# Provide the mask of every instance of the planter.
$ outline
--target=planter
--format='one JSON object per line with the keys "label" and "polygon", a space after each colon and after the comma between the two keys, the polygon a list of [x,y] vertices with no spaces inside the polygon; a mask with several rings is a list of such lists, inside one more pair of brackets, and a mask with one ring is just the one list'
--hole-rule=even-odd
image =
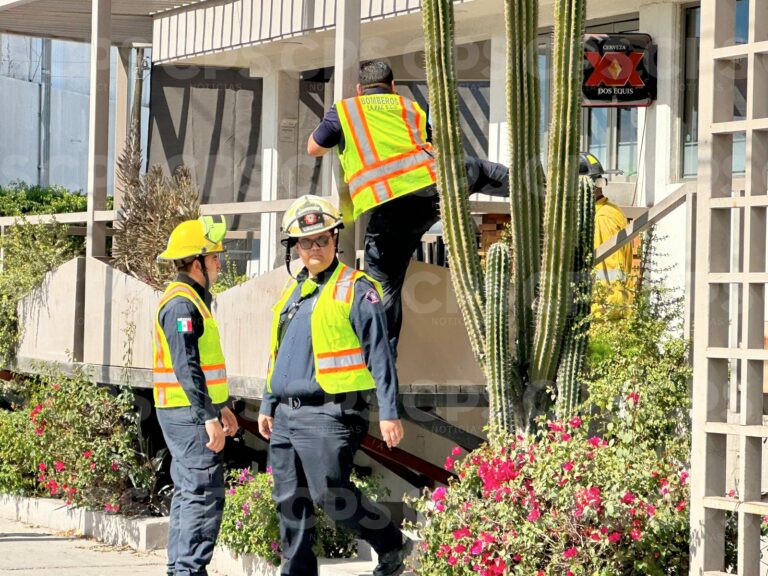
{"label": "planter", "polygon": [[44,527],[59,531],[74,531],[83,536],[90,537],[114,546],[127,546],[139,551],[149,551],[165,548],[167,539],[168,518],[151,518],[143,517],[133,518],[77,508],[68,508],[61,499],[33,498],[4,495],[0,497],[0,516],[4,518]]}

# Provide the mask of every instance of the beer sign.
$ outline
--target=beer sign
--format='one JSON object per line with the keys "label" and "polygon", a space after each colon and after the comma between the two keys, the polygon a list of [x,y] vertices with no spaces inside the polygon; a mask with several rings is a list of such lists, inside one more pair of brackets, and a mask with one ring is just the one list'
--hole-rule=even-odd
{"label": "beer sign", "polygon": [[649,35],[637,33],[627,34],[585,34],[584,61],[584,76],[582,88],[584,98],[583,105],[587,107],[604,107],[608,106],[637,107],[649,106],[656,98],[656,50]]}

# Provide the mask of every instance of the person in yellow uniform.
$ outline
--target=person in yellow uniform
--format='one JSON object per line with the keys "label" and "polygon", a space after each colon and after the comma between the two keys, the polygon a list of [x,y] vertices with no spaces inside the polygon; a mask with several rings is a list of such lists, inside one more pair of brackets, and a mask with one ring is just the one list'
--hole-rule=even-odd
{"label": "person in yellow uniform", "polygon": [[226,224],[223,217],[206,217],[180,223],[172,232],[166,249],[158,259],[175,262],[179,275],[169,285],[162,296],[155,319],[153,377],[156,414],[171,456],[171,474],[174,485],[167,544],[167,575],[172,576],[206,576],[221,523],[224,504],[224,474],[221,454],[227,435],[234,436],[238,427],[236,417],[226,405],[229,399],[226,367],[219,336],[218,326],[210,311],[211,295],[209,289],[220,273]]}
{"label": "person in yellow uniform", "polygon": [[338,229],[343,225],[338,209],[324,198],[310,195],[297,199],[286,212],[281,224],[288,249],[296,248],[305,268],[289,281],[275,306],[267,379],[258,421],[260,433],[270,440],[269,456],[274,478],[273,496],[279,514],[283,561],[282,576],[317,576],[318,569],[313,547],[315,540],[315,506],[320,506],[328,516],[370,543],[379,556],[373,576],[394,576],[401,573],[412,544],[391,521],[386,511],[369,501],[350,480],[354,456],[369,428],[369,398],[375,393],[378,403],[381,436],[390,448],[398,445],[404,435],[397,404],[398,380],[388,339],[380,285],[369,277],[337,260]]}
{"label": "person in yellow uniform", "polygon": [[[632,263],[633,259],[631,243],[627,243],[595,267],[595,294],[601,301],[593,303],[593,313],[611,318],[625,317],[633,298],[632,285]],[[596,249],[627,226],[627,218],[619,207],[603,195],[603,189],[607,184],[601,162],[591,153],[582,153],[580,157],[580,175],[590,177],[594,183],[595,211],[594,248]]]}

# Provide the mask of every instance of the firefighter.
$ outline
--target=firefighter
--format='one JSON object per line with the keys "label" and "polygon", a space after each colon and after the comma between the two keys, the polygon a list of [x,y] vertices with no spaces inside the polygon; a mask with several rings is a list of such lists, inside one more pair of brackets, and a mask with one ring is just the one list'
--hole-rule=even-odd
{"label": "firefighter", "polygon": [[390,520],[388,513],[368,500],[350,480],[354,456],[369,429],[369,399],[373,392],[377,396],[381,436],[390,448],[398,445],[404,435],[397,404],[398,381],[388,340],[380,286],[368,276],[337,261],[338,230],[343,226],[340,212],[324,198],[308,195],[296,200],[284,215],[281,226],[287,251],[295,247],[305,268],[289,281],[273,309],[271,352],[258,424],[260,433],[270,441],[269,455],[274,481],[273,495],[279,515],[283,562],[282,576],[316,576],[318,571],[315,553],[315,506],[320,506],[329,517],[370,543],[380,558],[373,576],[400,575],[413,545]]}
{"label": "firefighter", "polygon": [[[307,148],[309,155],[317,157],[337,148],[354,207],[354,219],[367,212],[371,213],[365,236],[365,261],[367,270],[382,286],[390,340],[395,354],[402,322],[401,292],[409,263],[423,236],[439,219],[439,209],[431,134],[426,114],[415,101],[397,95],[391,67],[382,60],[361,63],[356,97],[339,101],[327,111],[320,124],[309,138]],[[509,196],[508,169],[502,165],[466,156],[465,161],[469,183],[469,194],[477,192],[502,196]]]}
{"label": "firefighter", "polygon": [[[595,267],[595,292],[600,301],[593,303],[593,312],[598,315],[606,315],[610,318],[625,317],[632,300],[632,248],[630,242],[626,244]],[[589,153],[581,153],[580,158],[580,175],[590,177],[594,183],[595,212],[594,247],[596,249],[626,227],[628,223],[623,211],[602,194],[607,183],[602,165],[596,157]]]}
{"label": "firefighter", "polygon": [[180,223],[172,232],[166,249],[157,259],[174,262],[178,271],[176,279],[169,284],[162,297],[156,315],[154,345],[154,399],[158,419],[171,456],[171,474],[174,485],[169,524],[167,574],[177,576],[206,576],[220,527],[224,503],[224,479],[221,453],[227,435],[233,436],[238,428],[236,417],[226,405],[228,401],[227,375],[217,324],[210,312],[211,294],[208,290],[220,273],[226,224],[224,218],[208,216]]}

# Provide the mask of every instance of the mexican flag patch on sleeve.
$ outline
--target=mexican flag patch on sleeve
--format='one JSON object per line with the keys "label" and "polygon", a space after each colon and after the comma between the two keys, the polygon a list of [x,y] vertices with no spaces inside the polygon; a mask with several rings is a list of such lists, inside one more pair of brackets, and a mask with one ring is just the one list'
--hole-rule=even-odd
{"label": "mexican flag patch on sleeve", "polygon": [[192,319],[190,318],[177,318],[177,331],[180,333],[189,333],[193,332]]}

